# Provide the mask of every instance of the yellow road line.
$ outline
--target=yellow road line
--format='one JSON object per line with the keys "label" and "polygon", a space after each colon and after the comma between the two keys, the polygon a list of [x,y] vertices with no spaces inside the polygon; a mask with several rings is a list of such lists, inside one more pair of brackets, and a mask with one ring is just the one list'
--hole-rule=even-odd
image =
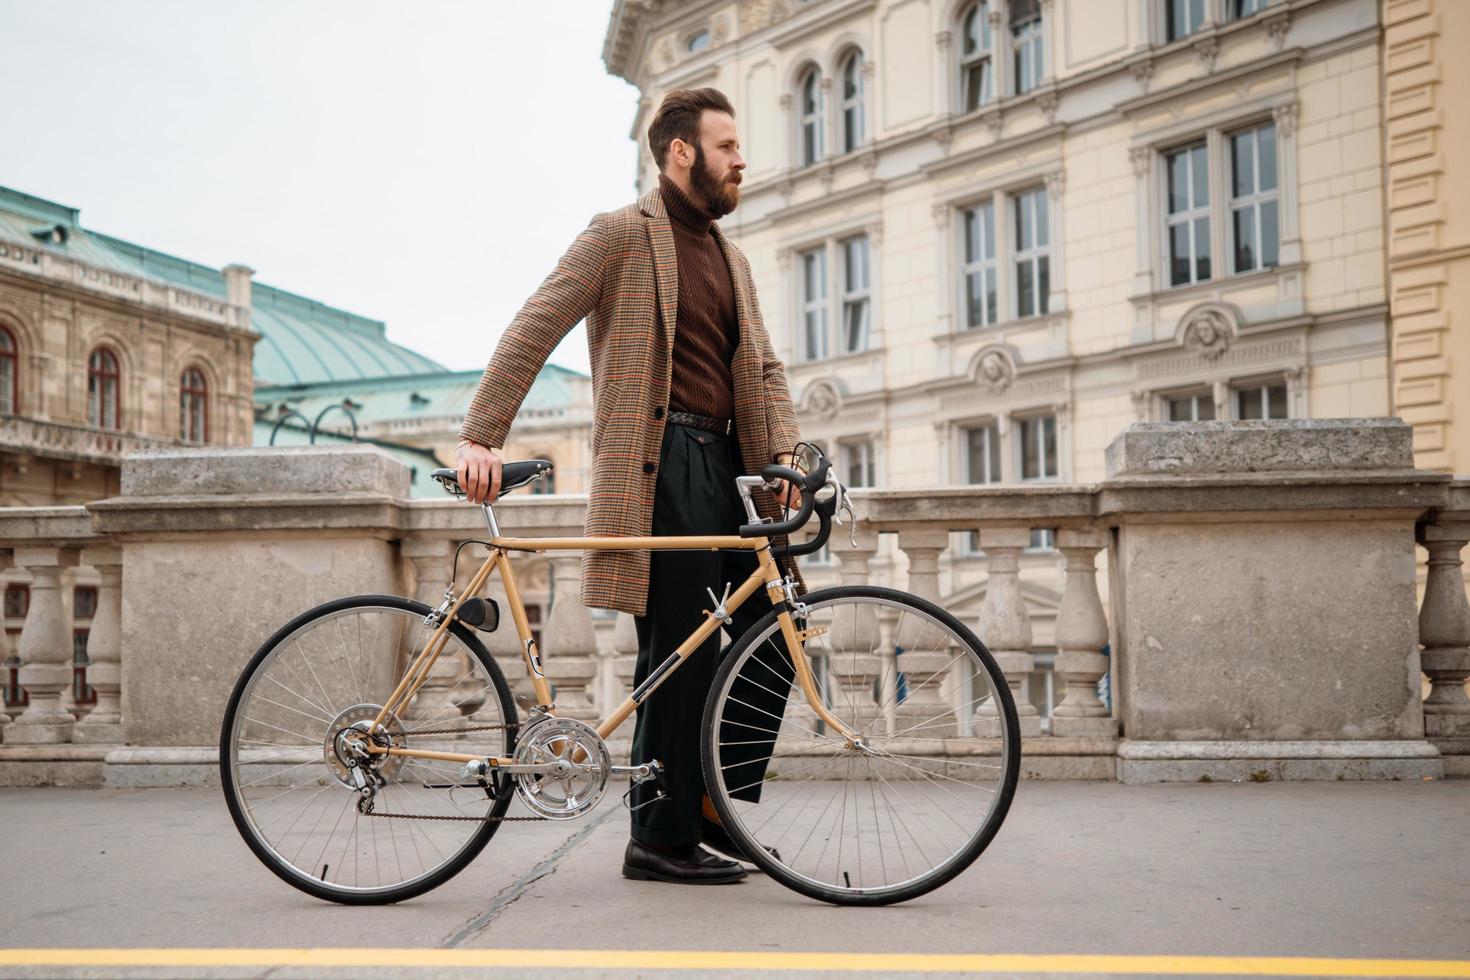
{"label": "yellow road line", "polygon": [[840,953],[744,951],[482,949],[238,948],[134,948],[54,949],[0,949],[0,967],[409,967],[508,967],[562,969],[593,968],[643,970],[784,970],[788,971],[1034,973],[1391,977],[1470,977],[1470,960],[1418,960],[1274,957]]}

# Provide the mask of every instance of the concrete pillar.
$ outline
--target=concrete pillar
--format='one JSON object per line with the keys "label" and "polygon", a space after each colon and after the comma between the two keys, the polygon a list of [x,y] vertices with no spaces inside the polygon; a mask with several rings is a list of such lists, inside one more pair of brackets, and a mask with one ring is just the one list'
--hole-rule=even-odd
{"label": "concrete pillar", "polygon": [[1421,668],[1433,684],[1423,706],[1426,738],[1449,738],[1470,740],[1470,699],[1466,695],[1465,683],[1470,677],[1470,609],[1462,567],[1461,551],[1470,540],[1470,522],[1426,525],[1420,529],[1420,541],[1429,551],[1426,587],[1419,618]]}
{"label": "concrete pillar", "polygon": [[1095,567],[1096,554],[1108,545],[1106,534],[1099,529],[1067,529],[1058,531],[1057,546],[1065,558],[1066,577],[1056,625],[1056,673],[1067,682],[1065,698],[1053,711],[1051,730],[1052,735],[1086,735],[1117,736],[1117,724],[1096,694],[1097,683],[1108,670],[1108,659],[1099,651],[1108,641],[1108,628],[1097,587]]}
{"label": "concrete pillar", "polygon": [[555,552],[550,555],[554,576],[550,614],[544,634],[546,649],[543,653],[544,669],[556,688],[555,702],[558,714],[586,721],[596,721],[597,713],[592,696],[592,687],[597,671],[595,633],[590,615],[580,601],[581,555],[576,552]]}
{"label": "concrete pillar", "polygon": [[98,695],[95,707],[73,730],[74,741],[92,743],[118,743],[122,742],[120,697],[121,681],[121,605],[122,549],[117,547],[85,548],[81,554],[82,561],[96,569],[100,577],[96,609],[87,638],[87,655],[91,663],[87,679]]}
{"label": "concrete pillar", "polygon": [[15,548],[15,564],[31,573],[30,604],[19,641],[20,682],[27,692],[29,703],[24,712],[4,731],[8,744],[56,744],[70,741],[75,721],[61,706],[61,696],[72,680],[72,629],[69,615],[60,593],[60,577],[63,569],[75,567],[78,562],[78,548]]}
{"label": "concrete pillar", "polygon": [[[980,543],[986,556],[988,579],[986,597],[980,620],[980,635],[1005,675],[1015,701],[1022,736],[1040,735],[1040,721],[1036,710],[1025,695],[1025,678],[1034,670],[1034,658],[1031,653],[1032,631],[1019,580],[1019,557],[1030,541],[1030,529],[1025,527],[981,528]],[[977,708],[976,734],[999,735],[999,717],[993,701],[986,701]]]}

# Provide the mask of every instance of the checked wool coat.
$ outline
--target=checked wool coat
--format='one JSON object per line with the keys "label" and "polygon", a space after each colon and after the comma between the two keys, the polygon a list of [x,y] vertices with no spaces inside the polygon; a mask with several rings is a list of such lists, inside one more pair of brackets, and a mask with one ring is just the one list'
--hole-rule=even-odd
{"label": "checked wool coat", "polygon": [[[488,447],[501,447],[527,391],[555,346],[585,316],[594,392],[593,467],[584,536],[650,536],[661,443],[669,401],[677,306],[677,265],[673,231],[657,187],[632,205],[595,216],[509,325],[490,360],[462,424],[461,436]],[[762,320],[747,258],[713,226],[734,283],[739,336],[731,365],[734,387],[735,424],[745,472],[752,475],[797,444],[800,435],[782,363],[775,355]],[[583,553],[582,603],[644,616],[651,565],[648,551],[587,551]],[[773,495],[761,489],[754,494],[760,514],[779,519],[780,508]],[[794,559],[784,559],[782,569],[795,575],[799,591],[805,591]]]}

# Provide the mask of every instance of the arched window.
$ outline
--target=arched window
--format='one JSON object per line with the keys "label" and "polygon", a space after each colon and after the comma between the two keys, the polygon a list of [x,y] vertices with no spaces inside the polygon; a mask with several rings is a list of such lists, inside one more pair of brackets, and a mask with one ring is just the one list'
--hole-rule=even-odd
{"label": "arched window", "polygon": [[190,367],[183,372],[180,382],[180,437],[182,441],[193,443],[203,443],[207,441],[207,383],[203,372],[196,367]]}
{"label": "arched window", "polygon": [[820,71],[813,66],[803,77],[800,89],[802,149],[801,161],[804,166],[816,163],[825,157],[824,136],[824,103]]}
{"label": "arched window", "polygon": [[992,100],[994,93],[994,71],[993,44],[989,3],[982,2],[971,6],[961,20],[960,78],[962,111],[970,111]]}
{"label": "arched window", "polygon": [[863,142],[865,137],[864,121],[865,99],[862,51],[854,50],[847,55],[839,69],[842,82],[842,145],[844,153],[855,151]]}
{"label": "arched window", "polygon": [[90,354],[88,365],[88,420],[90,425],[98,428],[115,430],[119,428],[119,405],[120,371],[117,356],[107,347],[99,347]]}
{"label": "arched window", "polygon": [[19,409],[19,369],[18,346],[12,333],[5,326],[0,326],[0,414],[16,414]]}

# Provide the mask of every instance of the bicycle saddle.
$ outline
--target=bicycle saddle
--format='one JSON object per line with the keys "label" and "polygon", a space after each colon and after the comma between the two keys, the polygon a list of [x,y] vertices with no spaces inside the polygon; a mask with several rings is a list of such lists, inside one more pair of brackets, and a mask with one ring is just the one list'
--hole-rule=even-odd
{"label": "bicycle saddle", "polygon": [[[505,463],[502,468],[501,485],[497,499],[509,492],[526,485],[548,473],[553,469],[552,463],[544,459],[535,459]],[[458,482],[456,468],[440,468],[432,471],[431,477],[440,483],[446,491],[460,497],[465,496],[465,492]]]}

